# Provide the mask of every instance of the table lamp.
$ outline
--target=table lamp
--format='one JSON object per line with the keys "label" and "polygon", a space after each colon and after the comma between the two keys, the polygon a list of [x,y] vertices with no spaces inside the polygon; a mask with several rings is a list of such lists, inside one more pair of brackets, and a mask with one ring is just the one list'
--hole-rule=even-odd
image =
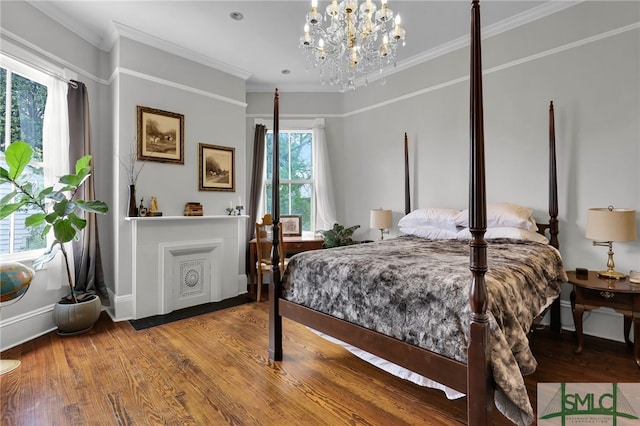
{"label": "table lamp", "polygon": [[381,240],[383,240],[383,236],[386,229],[390,229],[392,226],[392,210],[384,210],[381,208],[371,210],[370,215],[370,227],[381,231]]}
{"label": "table lamp", "polygon": [[615,271],[615,266],[613,258],[614,253],[612,249],[612,242],[616,242],[633,241],[637,239],[636,211],[632,209],[618,209],[610,206],[606,208],[590,208],[587,215],[586,238],[593,239],[593,246],[608,246],[608,253],[607,270],[598,272],[599,278],[612,279],[620,279],[625,278],[625,274]]}

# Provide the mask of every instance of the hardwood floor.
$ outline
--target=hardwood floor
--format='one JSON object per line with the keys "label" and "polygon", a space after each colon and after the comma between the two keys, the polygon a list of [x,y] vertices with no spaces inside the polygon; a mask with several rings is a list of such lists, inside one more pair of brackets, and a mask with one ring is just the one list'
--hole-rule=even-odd
{"label": "hardwood floor", "polygon": [[[92,331],[83,335],[63,338],[51,333],[2,353],[2,358],[20,359],[22,364],[18,369],[0,377],[1,425],[348,425],[456,425],[465,423],[466,399],[448,401],[441,392],[423,388],[389,375],[361,361],[343,349],[325,341],[305,328],[288,320],[284,321],[284,360],[275,364],[267,358],[268,314],[266,303],[251,303],[136,332],[128,322],[113,323],[104,313]],[[631,349],[621,343],[586,337],[584,354],[573,355],[574,340],[569,332],[556,337],[543,330],[531,336],[539,368],[525,380],[535,408],[537,382],[640,382],[640,370],[633,360]],[[495,424],[510,424],[503,417],[495,415]]]}

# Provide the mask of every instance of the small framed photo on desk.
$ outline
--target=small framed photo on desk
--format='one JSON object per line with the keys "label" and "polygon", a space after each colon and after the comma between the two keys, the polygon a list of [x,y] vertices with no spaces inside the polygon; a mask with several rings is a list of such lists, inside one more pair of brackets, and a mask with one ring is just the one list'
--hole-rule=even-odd
{"label": "small framed photo on desk", "polygon": [[302,215],[281,215],[280,218],[280,225],[282,229],[283,236],[301,236],[302,232]]}

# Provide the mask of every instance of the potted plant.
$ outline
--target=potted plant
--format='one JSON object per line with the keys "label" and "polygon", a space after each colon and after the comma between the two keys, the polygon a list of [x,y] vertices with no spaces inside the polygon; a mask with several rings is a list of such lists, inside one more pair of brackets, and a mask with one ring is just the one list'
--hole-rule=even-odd
{"label": "potted plant", "polygon": [[[8,170],[0,167],[0,184],[9,183],[13,184],[13,190],[0,200],[0,220],[20,209],[28,207],[34,208],[37,212],[25,217],[25,227],[36,229],[44,225],[41,237],[46,238],[48,234],[53,233],[53,243],[43,255],[33,261],[32,267],[37,271],[54,258],[58,252],[62,253],[67,276],[70,294],[57,303],[54,308],[54,318],[60,334],[73,334],[90,329],[98,318],[101,308],[101,302],[97,295],[90,293],[80,295],[76,294],[74,279],[71,272],[69,254],[64,244],[78,238],[87,224],[86,220],[76,214],[80,211],[103,214],[108,212],[108,205],[102,201],[74,199],[76,193],[90,175],[90,155],[80,158],[75,165],[75,173],[60,177],[57,187],[36,188],[29,180],[28,166],[33,154],[33,149],[27,143],[19,141],[11,144],[5,151],[5,158]],[[65,320],[70,320],[71,324],[65,324]]]}
{"label": "potted plant", "polygon": [[334,223],[333,228],[329,230],[321,230],[316,232],[322,235],[324,240],[323,247],[328,248],[350,245],[357,244],[358,242],[352,239],[353,232],[361,226],[357,225],[346,228],[338,223]]}

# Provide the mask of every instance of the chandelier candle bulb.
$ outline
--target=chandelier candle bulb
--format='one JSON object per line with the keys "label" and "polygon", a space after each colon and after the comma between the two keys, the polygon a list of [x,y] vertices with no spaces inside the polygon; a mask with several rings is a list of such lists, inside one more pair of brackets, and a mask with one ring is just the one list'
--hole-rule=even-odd
{"label": "chandelier candle bulb", "polygon": [[338,13],[338,5],[337,0],[333,0],[331,6],[330,5],[331,9],[330,13],[328,10],[328,14],[331,16],[336,16]]}
{"label": "chandelier candle bulb", "polygon": [[304,43],[305,45],[309,45],[310,41],[309,26],[309,25],[307,22],[304,27]]}
{"label": "chandelier candle bulb", "polygon": [[369,19],[372,12],[372,0],[366,0],[365,12],[369,15]]}
{"label": "chandelier candle bulb", "polygon": [[402,37],[402,29],[400,23],[401,25],[401,20],[400,15],[397,15],[395,19],[394,38],[399,39]]}
{"label": "chandelier candle bulb", "polygon": [[384,22],[391,18],[387,5],[387,0],[381,0],[381,12],[380,10],[378,19]]}

